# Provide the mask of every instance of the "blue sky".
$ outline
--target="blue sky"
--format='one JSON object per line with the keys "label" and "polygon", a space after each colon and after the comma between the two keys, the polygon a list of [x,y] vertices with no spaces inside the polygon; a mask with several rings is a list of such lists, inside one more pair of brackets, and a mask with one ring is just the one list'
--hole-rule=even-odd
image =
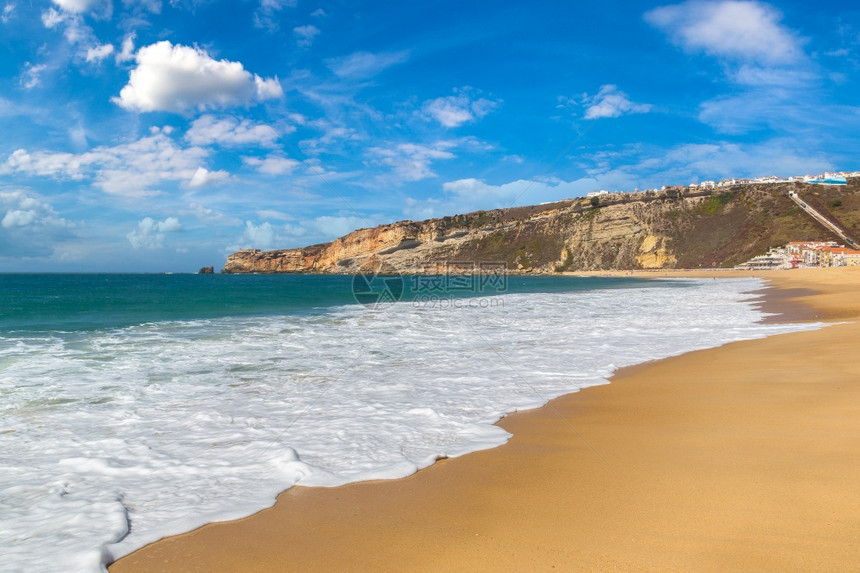
{"label": "blue sky", "polygon": [[860,129],[860,11],[850,2],[687,1],[682,3],[608,0],[572,2],[395,2],[275,0],[0,0],[0,271],[192,271],[203,265],[222,265],[228,253],[240,248],[291,248],[330,240],[351,230],[389,222],[555,200],[599,189],[628,190],[711,179],[860,169],[856,154]]}

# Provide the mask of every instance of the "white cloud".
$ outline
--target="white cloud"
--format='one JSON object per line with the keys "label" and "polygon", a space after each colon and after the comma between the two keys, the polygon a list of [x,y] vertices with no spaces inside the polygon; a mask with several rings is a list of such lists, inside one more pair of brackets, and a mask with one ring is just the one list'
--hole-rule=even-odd
{"label": "white cloud", "polygon": [[370,164],[389,166],[397,181],[417,181],[437,176],[430,166],[433,161],[452,159],[456,156],[447,150],[455,146],[455,143],[446,141],[438,141],[431,146],[409,143],[398,144],[392,147],[371,147],[368,151],[371,155]]}
{"label": "white cloud", "polygon": [[198,219],[210,222],[216,222],[220,224],[233,225],[233,226],[242,224],[242,220],[225,214],[219,211],[210,208],[198,202],[192,202],[188,204],[188,208],[185,212],[193,215]]}
{"label": "white cloud", "polygon": [[146,217],[139,221],[137,228],[128,233],[126,236],[131,245],[135,250],[144,249],[155,249],[164,247],[165,233],[171,233],[176,232],[182,229],[182,225],[178,219],[174,217],[168,217],[163,221],[156,221],[150,217]]}
{"label": "white cloud", "polygon": [[245,164],[257,170],[259,173],[267,175],[280,175],[292,172],[300,163],[297,161],[278,155],[269,155],[265,158],[247,157],[241,158]]}
{"label": "white cloud", "polygon": [[98,46],[87,49],[85,58],[87,62],[94,63],[100,62],[109,56],[114,53],[114,47],[111,43]]}
{"label": "white cloud", "polygon": [[455,91],[455,95],[426,101],[423,106],[423,111],[442,125],[449,128],[458,127],[463,124],[483,117],[498,107],[498,103],[484,98],[475,97],[474,90],[464,88]]}
{"label": "white cloud", "polygon": [[340,141],[358,141],[365,137],[354,128],[335,124],[326,119],[319,119],[305,124],[324,132],[319,138],[301,140],[299,144],[303,152],[308,155],[316,155],[322,152],[330,151],[329,146]]}
{"label": "white cloud", "polygon": [[298,0],[260,0],[259,8],[254,12],[254,25],[260,28],[265,28],[271,31],[276,31],[278,28],[278,23],[276,20],[277,13],[286,7],[295,7]]}
{"label": "white cloud", "polygon": [[302,47],[308,47],[312,45],[316,36],[320,34],[320,30],[316,26],[310,25],[304,25],[302,26],[294,27],[293,31],[297,38],[298,45]]}
{"label": "white cloud", "polygon": [[0,167],[0,174],[11,173],[15,172],[57,178],[81,179],[80,162],[74,154],[66,153],[37,152],[32,154],[23,149],[18,149],[12,153]]}
{"label": "white cloud", "polygon": [[311,220],[310,225],[325,236],[331,239],[343,236],[355,230],[362,228],[366,228],[371,225],[367,220],[362,217],[356,216],[321,216]]}
{"label": "white cloud", "polygon": [[581,196],[590,191],[601,189],[627,191],[709,180],[718,180],[731,177],[754,177],[771,174],[784,176],[818,173],[834,169],[834,165],[821,153],[798,149],[794,137],[772,139],[755,144],[738,144],[730,142],[719,142],[711,144],[684,144],[666,148],[634,146],[619,152],[605,153],[586,158],[591,164],[583,177],[569,181],[550,177],[492,184],[478,178],[466,178],[443,183],[444,196],[427,199],[407,198],[403,211],[406,217],[416,220],[451,214],[537,203]]}
{"label": "white cloud", "polygon": [[247,72],[241,63],[211,58],[206,51],[199,48],[172,44],[166,40],[141,48],[136,55],[137,66],[131,71],[128,83],[113,101],[125,109],[144,112],[153,111],[181,112],[244,105],[257,101],[284,96],[277,78],[265,79]]}
{"label": "white cloud", "polygon": [[24,227],[28,226],[34,222],[36,218],[36,214],[34,211],[14,210],[8,210],[0,223],[4,228],[19,227]]}
{"label": "white cloud", "polygon": [[286,7],[295,7],[298,0],[260,0],[260,8],[266,10],[280,10]]}
{"label": "white cloud", "polygon": [[87,131],[83,124],[79,124],[69,128],[68,132],[69,134],[69,138],[77,149],[84,149],[88,147]]}
{"label": "white cloud", "polygon": [[716,180],[732,177],[755,177],[770,174],[785,176],[800,175],[810,172],[816,173],[834,169],[832,163],[820,153],[799,149],[793,137],[771,139],[755,144],[741,144],[730,142],[721,142],[705,144],[684,144],[652,154],[648,157],[614,169],[603,169],[593,175],[599,179],[617,178],[635,181],[639,178],[646,178],[650,186],[669,184],[682,184],[705,179]]}
{"label": "white cloud", "polygon": [[[742,133],[765,126],[784,132],[792,130],[796,133],[819,121],[822,115],[827,116],[831,106],[810,105],[813,96],[807,87],[821,82],[820,70],[803,51],[803,40],[792,30],[783,25],[781,14],[771,5],[756,1],[723,0],[710,2],[692,0],[681,4],[663,7],[647,12],[644,19],[667,34],[673,42],[689,52],[702,52],[719,60],[726,80],[736,87],[731,96],[719,96],[702,104],[699,119],[725,133]],[[744,90],[737,94],[737,88]]]}
{"label": "white cloud", "polygon": [[258,100],[277,99],[283,97],[283,91],[279,81],[277,78],[273,78],[265,79],[255,75],[254,80]]}
{"label": "white cloud", "polygon": [[0,21],[5,24],[9,22],[15,12],[16,6],[13,2],[7,2],[0,13]]}
{"label": "white cloud", "polygon": [[489,184],[482,180],[473,177],[443,183],[444,197],[419,200],[408,198],[405,202],[404,215],[415,220],[485,209],[510,207],[519,204],[528,204],[580,195],[592,189],[593,182],[565,182],[554,179],[542,179],[537,181],[517,180],[497,185]]}
{"label": "white cloud", "polygon": [[348,56],[326,60],[326,65],[339,77],[358,80],[370,78],[380,73],[391,66],[405,62],[409,57],[409,51],[373,53],[367,52],[357,52]]}
{"label": "white cloud", "polygon": [[43,25],[47,28],[51,29],[57,26],[66,20],[68,16],[55,9],[51,8],[42,13],[41,17]]}
{"label": "white cloud", "polygon": [[739,85],[756,88],[769,87],[786,87],[801,88],[808,85],[817,80],[818,75],[811,71],[795,68],[777,68],[745,63],[734,70],[730,70],[728,75],[731,80]]}
{"label": "white cloud", "polygon": [[[70,44],[86,44],[93,45],[97,43],[95,36],[91,28],[84,23],[83,14],[77,12],[64,10],[58,10],[50,8],[42,13],[41,17],[44,27],[51,29],[65,25],[64,36]],[[108,3],[107,7],[108,11],[110,6]]]}
{"label": "white cloud", "polygon": [[162,4],[161,0],[123,0],[123,4],[126,6],[130,6],[139,5],[144,9],[154,14],[161,14]]}
{"label": "white cloud", "polygon": [[66,11],[74,13],[82,13],[87,11],[91,7],[96,4],[99,0],[52,0],[53,3]]}
{"label": "white cloud", "polygon": [[631,102],[626,94],[618,90],[617,86],[613,85],[604,85],[596,95],[592,97],[586,96],[583,103],[588,106],[584,115],[585,119],[613,118],[628,114],[632,114],[647,113],[651,110],[651,106],[647,104],[639,104]]}
{"label": "white cloud", "polygon": [[274,248],[276,244],[276,234],[275,230],[269,222],[264,222],[258,226],[249,221],[245,221],[245,229],[242,238],[242,242],[243,248],[256,248],[266,250]]}
{"label": "white cloud", "polygon": [[224,170],[210,171],[202,167],[199,167],[189,182],[188,185],[193,188],[201,187],[211,183],[215,183],[226,180],[230,178],[230,174]]}
{"label": "white cloud", "polygon": [[25,69],[20,78],[20,84],[27,90],[37,87],[41,84],[41,77],[44,71],[47,70],[48,66],[44,64],[35,65],[29,62],[25,65]]}
{"label": "white cloud", "polygon": [[134,51],[134,46],[135,34],[131,33],[124,38],[122,43],[120,52],[117,53],[116,57],[116,61],[118,64],[133,60],[135,58]]}
{"label": "white cloud", "polygon": [[272,209],[261,209],[256,211],[257,216],[261,218],[270,219],[274,219],[284,221],[294,221],[295,217],[286,213]]}
{"label": "white cloud", "polygon": [[85,180],[92,179],[95,185],[108,194],[127,197],[141,197],[158,193],[157,186],[167,182],[186,182],[192,179],[210,151],[199,147],[181,148],[166,134],[169,130],[165,128],[139,140],[111,147],[99,147],[81,154],[61,153],[38,151],[32,153],[22,149],[15,150],[0,167],[0,173],[20,173],[57,179]]}
{"label": "white cloud", "polygon": [[195,145],[218,145],[235,147],[240,146],[252,146],[257,145],[267,147],[273,146],[279,137],[278,132],[269,125],[261,124],[256,124],[246,119],[239,120],[233,117],[225,117],[219,118],[212,115],[204,115],[194,121],[185,136],[186,140]]}
{"label": "white cloud", "polygon": [[23,191],[0,191],[0,256],[21,257],[38,257],[50,255],[54,250],[56,244],[72,235],[73,224],[59,216],[50,204]]}
{"label": "white cloud", "polygon": [[699,120],[722,132],[734,134],[743,133],[753,129],[768,129],[778,133],[790,134],[807,147],[821,138],[822,134],[843,131],[847,125],[854,125],[860,118],[860,108],[854,106],[838,105],[821,105],[817,98],[811,97],[803,90],[763,89],[753,89],[729,96],[715,98],[705,102],[700,107]]}
{"label": "white cloud", "polygon": [[803,57],[799,39],[793,33],[780,23],[781,15],[775,8],[765,3],[753,1],[724,0],[708,2],[697,0],[691,0],[680,4],[655,8],[645,14],[646,21],[668,35],[674,43],[691,52],[701,51],[712,56],[734,60],[753,61],[770,65],[792,63]]}

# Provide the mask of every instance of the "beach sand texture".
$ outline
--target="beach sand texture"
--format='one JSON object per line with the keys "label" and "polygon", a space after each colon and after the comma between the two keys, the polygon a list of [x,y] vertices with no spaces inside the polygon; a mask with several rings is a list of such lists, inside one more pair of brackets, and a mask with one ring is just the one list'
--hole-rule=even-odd
{"label": "beach sand texture", "polygon": [[[274,507],[236,522],[215,524],[152,544],[114,563],[110,572],[202,571],[856,571],[860,565],[860,317],[860,268],[756,272],[780,289],[814,289],[818,294],[803,297],[807,319],[844,322],[818,330],[738,343],[620,370],[608,384],[556,399],[540,409],[517,413],[499,423],[514,436],[505,446],[441,462],[406,479],[353,484],[333,489],[296,487],[283,493]],[[789,304],[792,320],[803,311]]]}

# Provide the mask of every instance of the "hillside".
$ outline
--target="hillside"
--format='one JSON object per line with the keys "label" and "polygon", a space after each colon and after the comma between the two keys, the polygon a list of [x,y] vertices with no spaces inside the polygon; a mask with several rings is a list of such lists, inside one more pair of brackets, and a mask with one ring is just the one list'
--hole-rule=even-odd
{"label": "hillside", "polygon": [[406,273],[439,272],[455,262],[467,269],[473,264],[504,263],[509,271],[537,273],[586,270],[731,267],[774,246],[797,240],[835,240],[834,236],[803,213],[787,196],[793,190],[810,203],[826,209],[850,234],[860,232],[860,179],[850,179],[848,186],[824,186],[801,183],[749,184],[711,191],[694,191],[672,188],[662,192],[620,193],[602,196],[598,207],[581,198],[550,204],[483,211],[417,222],[405,221],[354,231],[332,242],[298,249],[269,251],[243,250],[228,256],[225,273],[351,273],[368,268],[387,268]]}

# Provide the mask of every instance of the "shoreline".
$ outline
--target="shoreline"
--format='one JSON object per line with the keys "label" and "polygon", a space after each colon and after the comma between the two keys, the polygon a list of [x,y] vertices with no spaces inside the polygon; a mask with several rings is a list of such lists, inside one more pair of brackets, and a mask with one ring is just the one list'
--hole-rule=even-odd
{"label": "shoreline", "polygon": [[[110,571],[203,570],[236,571],[332,570],[549,569],[651,569],[798,568],[847,569],[860,555],[860,518],[850,514],[860,501],[852,485],[860,467],[857,416],[848,416],[860,406],[860,390],[845,383],[860,373],[850,361],[856,322],[728,345],[620,369],[613,374],[610,385],[592,387],[554,399],[541,408],[515,413],[497,423],[514,436],[503,446],[440,462],[405,479],[362,482],[331,489],[296,487],[281,494],[275,506],[239,521],[214,524],[154,543],[115,562]],[[860,269],[803,271],[744,272],[735,276],[764,278],[782,294],[765,301],[800,319],[857,319],[860,305],[844,302],[860,278]],[[821,433],[804,410],[811,402],[829,430]],[[840,451],[842,460],[822,459],[821,451]],[[803,433],[789,423],[808,421]],[[799,294],[816,310],[792,300]],[[729,277],[729,271],[718,271],[703,276]],[[703,272],[681,272],[676,275],[688,279]],[[655,279],[672,273],[641,273]],[[827,525],[818,519],[829,508]],[[833,369],[848,376],[837,380]],[[761,356],[776,360],[770,367]]]}

